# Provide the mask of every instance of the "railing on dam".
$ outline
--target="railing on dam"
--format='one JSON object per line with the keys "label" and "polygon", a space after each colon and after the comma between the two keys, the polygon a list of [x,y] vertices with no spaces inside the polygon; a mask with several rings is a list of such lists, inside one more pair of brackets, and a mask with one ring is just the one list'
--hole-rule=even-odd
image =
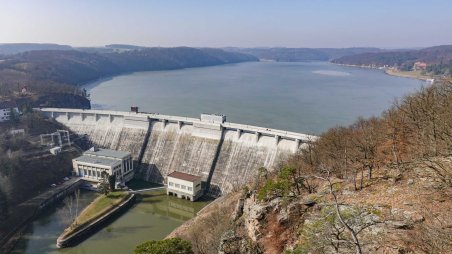
{"label": "railing on dam", "polygon": [[240,137],[241,133],[254,133],[258,140],[260,136],[269,136],[274,137],[278,140],[283,139],[295,141],[302,143],[308,143],[316,140],[319,137],[300,133],[287,131],[248,125],[226,122],[221,123],[215,122],[207,122],[197,118],[174,116],[160,114],[156,113],[132,112],[101,110],[68,109],[62,108],[36,108],[40,111],[45,112],[53,118],[55,113],[60,114],[66,114],[69,120],[69,114],[79,114],[83,117],[87,115],[119,117],[134,119],[141,119],[144,121],[161,121],[165,123],[178,123],[180,126],[185,125],[197,125],[202,126],[207,124],[211,128],[216,128],[237,131],[238,137]]}

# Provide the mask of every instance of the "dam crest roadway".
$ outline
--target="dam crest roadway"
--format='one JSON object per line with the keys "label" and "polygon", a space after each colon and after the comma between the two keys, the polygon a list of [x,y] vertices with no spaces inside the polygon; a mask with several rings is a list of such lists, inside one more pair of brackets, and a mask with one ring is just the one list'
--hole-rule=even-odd
{"label": "dam crest roadway", "polygon": [[265,167],[272,171],[281,161],[286,159],[308,143],[317,140],[316,136],[293,132],[226,122],[226,117],[221,115],[201,114],[200,118],[193,118],[164,115],[152,113],[52,108],[35,109],[64,125],[73,132],[80,135],[86,135],[91,143],[103,148],[132,152],[133,160],[142,166],[135,173],[138,178],[157,183],[163,183],[166,176],[173,171],[178,171],[201,176],[210,195],[217,196],[242,186],[254,177],[259,167]]}

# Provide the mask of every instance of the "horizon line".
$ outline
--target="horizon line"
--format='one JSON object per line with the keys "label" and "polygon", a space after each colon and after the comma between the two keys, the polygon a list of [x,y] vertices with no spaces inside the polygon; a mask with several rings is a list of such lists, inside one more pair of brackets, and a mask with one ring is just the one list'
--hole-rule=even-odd
{"label": "horizon line", "polygon": [[319,47],[297,46],[199,46],[177,45],[169,45],[165,46],[159,45],[147,45],[145,46],[137,44],[125,43],[110,43],[103,45],[74,45],[62,43],[50,42],[0,42],[0,45],[26,44],[46,44],[64,46],[68,46],[74,48],[101,48],[106,47],[110,45],[123,45],[140,47],[147,48],[175,48],[179,47],[202,48],[216,48],[220,49],[229,48],[242,48],[255,49],[286,48],[290,48],[299,49],[303,48],[308,49],[337,49],[360,48],[367,48],[388,49],[392,50],[403,49],[420,49],[439,46],[447,46],[452,44],[438,44],[423,46],[392,46],[388,47],[376,46],[323,46]]}

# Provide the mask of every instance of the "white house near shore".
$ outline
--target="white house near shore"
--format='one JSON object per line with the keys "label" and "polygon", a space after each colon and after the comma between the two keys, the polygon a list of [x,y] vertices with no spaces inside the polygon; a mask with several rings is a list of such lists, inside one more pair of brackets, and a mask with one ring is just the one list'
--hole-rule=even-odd
{"label": "white house near shore", "polygon": [[90,182],[97,183],[102,182],[102,175],[104,172],[109,175],[116,175],[116,181],[124,183],[129,181],[134,177],[133,162],[130,152],[126,152],[106,149],[90,149],[81,156],[72,160],[73,164],[74,175],[79,176],[83,179]]}
{"label": "white house near shore", "polygon": [[5,102],[0,102],[0,122],[5,122],[10,120],[11,116],[11,110],[13,110],[17,113],[19,113],[18,107],[17,107],[15,103],[8,101],[3,101]]}
{"label": "white house near shore", "polygon": [[167,195],[173,195],[179,198],[186,199],[191,201],[195,201],[197,199],[202,195],[201,186],[201,177],[181,172],[174,171],[167,176]]}

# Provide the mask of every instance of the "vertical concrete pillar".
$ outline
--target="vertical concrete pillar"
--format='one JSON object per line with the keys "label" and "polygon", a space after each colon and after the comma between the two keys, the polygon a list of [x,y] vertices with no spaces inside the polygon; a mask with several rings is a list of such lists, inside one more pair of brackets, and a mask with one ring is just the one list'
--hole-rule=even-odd
{"label": "vertical concrete pillar", "polygon": [[239,140],[241,136],[242,130],[238,129],[237,130],[237,135],[236,133],[237,140]]}
{"label": "vertical concrete pillar", "polygon": [[110,124],[113,120],[113,116],[110,114],[108,115],[109,119]]}
{"label": "vertical concrete pillar", "polygon": [[86,114],[85,113],[81,113],[81,120],[84,121],[86,117]]}
{"label": "vertical concrete pillar", "polygon": [[255,132],[255,141],[258,142],[261,134],[260,132]]}
{"label": "vertical concrete pillar", "polygon": [[299,147],[300,147],[301,141],[300,139],[296,139],[294,142],[294,146],[293,151],[294,153],[298,151]]}
{"label": "vertical concrete pillar", "polygon": [[52,110],[51,114],[51,118],[54,118],[54,112]]}
{"label": "vertical concrete pillar", "polygon": [[94,113],[94,121],[97,122],[98,121],[98,117],[97,113]]}
{"label": "vertical concrete pillar", "polygon": [[164,119],[162,119],[163,127],[163,129],[166,127],[168,120]]}
{"label": "vertical concrete pillar", "polygon": [[71,146],[71,144],[70,133],[67,131],[65,131],[65,132],[67,136],[68,145]]}
{"label": "vertical concrete pillar", "polygon": [[178,121],[178,126],[180,131],[182,127],[183,126],[183,122],[182,121]]}
{"label": "vertical concrete pillar", "polygon": [[69,112],[66,112],[66,117],[68,121],[70,119]]}
{"label": "vertical concrete pillar", "polygon": [[279,135],[275,135],[275,141],[276,147],[279,143],[280,137]]}

